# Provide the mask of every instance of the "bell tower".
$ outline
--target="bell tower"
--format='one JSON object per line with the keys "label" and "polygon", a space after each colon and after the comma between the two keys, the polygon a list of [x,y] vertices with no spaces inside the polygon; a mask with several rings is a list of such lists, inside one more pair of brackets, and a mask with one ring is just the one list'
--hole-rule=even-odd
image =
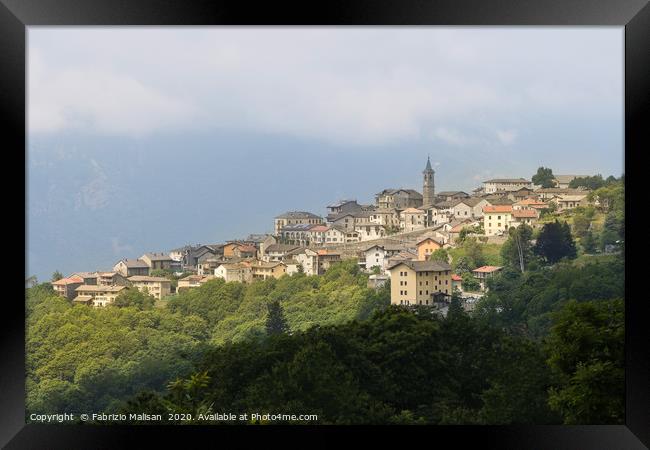
{"label": "bell tower", "polygon": [[429,157],[428,156],[426,166],[423,172],[423,206],[428,206],[433,204],[435,191],[434,188],[434,172],[431,166]]}

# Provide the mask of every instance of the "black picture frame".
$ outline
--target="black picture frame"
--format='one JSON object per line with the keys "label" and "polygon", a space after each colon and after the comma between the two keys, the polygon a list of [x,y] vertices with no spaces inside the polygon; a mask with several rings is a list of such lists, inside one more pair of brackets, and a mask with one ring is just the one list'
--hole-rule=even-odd
{"label": "black picture frame", "polygon": [[[340,445],[349,433],[360,430],[368,432],[365,447],[376,443],[399,445],[407,442],[438,443],[445,440],[456,445],[474,444],[483,448],[627,449],[646,448],[650,445],[650,375],[647,325],[648,300],[642,289],[643,272],[642,243],[643,153],[650,149],[644,123],[650,100],[650,7],[647,0],[610,1],[596,0],[447,0],[443,1],[403,0],[398,2],[388,0],[264,3],[254,4],[244,1],[222,0],[189,0],[174,2],[161,0],[0,0],[0,99],[5,154],[26,152],[26,27],[33,25],[413,25],[625,26],[625,134],[626,234],[633,244],[626,246],[626,424],[619,426],[493,426],[371,427],[197,427],[25,425],[25,377],[24,304],[20,302],[19,274],[10,280],[17,288],[4,296],[1,333],[2,367],[0,374],[0,444],[10,448],[130,448],[135,436],[150,442],[161,441],[192,447],[198,446],[194,433],[217,445],[249,448],[251,439],[263,442],[279,439],[286,445],[305,447]],[[27,207],[26,198],[5,187],[11,210]],[[18,165],[26,159],[18,157]]]}

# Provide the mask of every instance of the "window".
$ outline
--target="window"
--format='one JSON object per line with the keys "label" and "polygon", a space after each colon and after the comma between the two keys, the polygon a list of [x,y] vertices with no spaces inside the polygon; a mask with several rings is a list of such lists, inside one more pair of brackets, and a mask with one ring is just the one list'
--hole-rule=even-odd
{"label": "window", "polygon": [[423,291],[421,290],[420,289],[419,294],[422,295]]}

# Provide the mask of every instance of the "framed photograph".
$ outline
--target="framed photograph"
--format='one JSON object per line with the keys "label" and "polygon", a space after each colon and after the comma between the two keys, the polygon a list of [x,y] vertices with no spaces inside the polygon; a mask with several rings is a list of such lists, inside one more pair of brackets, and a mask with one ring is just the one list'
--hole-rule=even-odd
{"label": "framed photograph", "polygon": [[24,154],[24,196],[7,195],[25,209],[24,305],[13,294],[6,305],[0,397],[4,413],[0,441],[7,448],[117,448],[133,446],[133,437],[182,445],[201,439],[237,447],[281,442],[303,447],[340,445],[353,432],[364,433],[370,445],[403,443],[406,437],[498,448],[645,448],[649,445],[647,305],[642,287],[642,157],[648,146],[642,115],[648,110],[650,10],[646,2],[549,1],[331,2],[320,5],[251,5],[228,1],[38,1],[0,0],[0,79],[7,154]]}

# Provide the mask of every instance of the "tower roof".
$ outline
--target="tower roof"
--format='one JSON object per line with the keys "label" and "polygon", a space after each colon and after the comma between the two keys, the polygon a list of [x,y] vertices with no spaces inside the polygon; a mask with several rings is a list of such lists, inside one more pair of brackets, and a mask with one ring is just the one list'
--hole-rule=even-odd
{"label": "tower roof", "polygon": [[427,163],[425,169],[425,171],[432,171],[432,166],[431,168],[430,159],[428,155],[427,159]]}

